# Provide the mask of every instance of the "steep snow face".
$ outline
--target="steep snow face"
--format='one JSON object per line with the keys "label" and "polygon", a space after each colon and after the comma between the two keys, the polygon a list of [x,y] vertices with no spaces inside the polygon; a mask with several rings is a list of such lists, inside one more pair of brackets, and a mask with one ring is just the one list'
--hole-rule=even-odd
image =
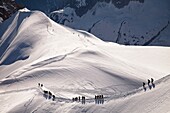
{"label": "steep snow face", "polygon": [[[156,80],[161,78],[169,74],[170,66],[169,62],[170,60],[170,47],[160,47],[124,46],[113,43],[104,42],[93,35],[85,31],[72,29],[58,24],[48,18],[44,13],[37,11],[30,11],[25,9],[18,12],[6,21],[0,25],[0,37],[1,41],[0,46],[0,104],[1,102],[0,110],[3,112],[19,112],[23,111],[28,112],[77,112],[81,112],[80,109],[90,112],[95,109],[98,113],[98,107],[94,107],[94,95],[103,94],[107,100],[109,111],[115,109],[110,105],[115,102],[115,98],[121,98],[132,93],[130,92],[141,92],[141,88],[142,82],[152,77]],[[86,96],[87,104],[83,105],[75,102],[73,103],[71,99],[77,96]],[[56,96],[56,100],[46,99],[48,97],[42,93],[45,89],[53,92]],[[42,88],[38,87],[38,83],[42,83],[44,85]],[[119,108],[125,104],[121,100]],[[169,101],[165,101],[164,106],[169,110],[165,104]],[[103,107],[100,112],[105,112]],[[135,103],[140,100],[134,99]],[[129,106],[128,108],[132,107],[132,102]],[[127,103],[131,101],[127,99]],[[121,109],[126,111],[126,108]],[[158,96],[162,95],[161,92]]]}
{"label": "steep snow face", "polygon": [[169,6],[170,2],[167,0],[159,1],[161,0],[147,0],[143,3],[142,3],[134,1],[130,2],[129,5],[126,6],[120,9],[117,8],[113,3],[99,2],[91,9],[86,12],[88,13],[82,14],[84,15],[80,17],[76,14],[76,10],[74,7],[70,12],[70,14],[68,14],[67,9],[70,7],[65,7],[63,12],[62,13],[52,12],[50,16],[51,18],[57,22],[68,26],[73,28],[86,30],[87,31],[106,41],[111,41],[122,44],[129,45],[151,45],[168,46],[170,45],[170,41],[168,37],[170,37],[170,32],[169,34],[170,26],[170,10]]}

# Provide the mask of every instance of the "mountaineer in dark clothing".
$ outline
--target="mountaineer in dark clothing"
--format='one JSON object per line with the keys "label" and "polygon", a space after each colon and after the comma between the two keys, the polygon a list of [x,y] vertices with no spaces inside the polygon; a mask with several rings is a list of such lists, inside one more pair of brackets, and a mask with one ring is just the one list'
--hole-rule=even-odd
{"label": "mountaineer in dark clothing", "polygon": [[79,103],[80,101],[80,95],[79,97]]}
{"label": "mountaineer in dark clothing", "polygon": [[52,100],[55,101],[55,95],[52,95],[53,99],[52,97]]}
{"label": "mountaineer in dark clothing", "polygon": [[40,87],[40,83],[38,83],[39,88]]}
{"label": "mountaineer in dark clothing", "polygon": [[151,77],[151,83],[155,82],[154,81],[153,77],[152,79]]}
{"label": "mountaineer in dark clothing", "polygon": [[148,78],[148,86],[150,84],[150,80]]}
{"label": "mountaineer in dark clothing", "polygon": [[143,82],[143,87],[144,91],[146,91],[145,82]]}
{"label": "mountaineer in dark clothing", "polygon": [[155,79],[151,78],[151,83],[153,88],[155,88],[155,84],[154,83],[153,84],[154,80]]}
{"label": "mountaineer in dark clothing", "polygon": [[148,78],[148,86],[150,90],[152,88],[150,84],[150,80]]}
{"label": "mountaineer in dark clothing", "polygon": [[43,84],[41,84],[41,87],[43,87]]}
{"label": "mountaineer in dark clothing", "polygon": [[83,97],[82,95],[82,104],[85,104],[85,100],[86,100],[84,95]]}

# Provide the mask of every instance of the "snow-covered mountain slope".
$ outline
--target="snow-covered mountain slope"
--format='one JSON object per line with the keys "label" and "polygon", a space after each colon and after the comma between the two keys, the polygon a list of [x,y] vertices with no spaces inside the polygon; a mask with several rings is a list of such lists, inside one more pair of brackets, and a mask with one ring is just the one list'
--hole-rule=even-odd
{"label": "snow-covered mountain slope", "polygon": [[[46,15],[38,11],[31,12],[27,10],[23,10],[18,12],[6,21],[0,25],[0,35],[1,39],[0,48],[0,109],[1,112],[61,112],[92,112],[92,110],[95,112],[105,112],[103,108],[108,107],[108,111],[113,110],[117,111],[123,104],[124,99],[121,97],[124,95],[129,95],[130,92],[138,92],[133,94],[135,96],[132,100],[136,102],[140,100],[135,98],[139,94],[144,95],[140,89],[142,82],[152,77],[157,80],[169,74],[170,66],[169,62],[170,60],[170,47],[146,47],[124,46],[113,43],[104,42],[91,34],[81,30],[75,30],[58,24],[49,19]],[[56,96],[56,100],[46,99],[42,91],[38,86],[37,83],[43,83],[44,85],[43,89],[47,88],[53,92]],[[99,94],[103,94],[106,98],[106,103],[102,107],[95,105],[93,101],[94,96]],[[87,101],[85,105],[75,102],[73,103],[71,99],[76,96],[86,96]],[[120,104],[112,106],[115,101],[119,103],[115,98],[122,98]],[[165,106],[167,111],[170,111],[167,106],[167,101],[163,101],[163,109]],[[126,108],[122,108],[122,112],[128,109],[132,106],[132,102]],[[159,92],[160,90],[156,86],[155,91]],[[148,92],[146,99],[152,94]],[[127,98],[125,102],[131,102],[131,100]],[[166,84],[161,84],[167,88]],[[160,93],[157,96],[164,94]],[[149,102],[149,99],[145,100]],[[168,97],[169,93],[166,94]]]}
{"label": "snow-covered mountain slope", "polygon": [[170,45],[170,41],[168,37],[170,37],[170,24],[169,26],[170,20],[170,6],[169,8],[170,3],[169,0],[162,0],[164,1],[156,0],[146,0],[142,3],[135,1],[131,1],[128,5],[124,7],[119,9],[112,3],[99,2],[91,9],[86,13],[80,17],[77,14],[75,9],[73,8],[67,7],[61,10],[52,12],[50,16],[53,19],[57,22],[68,26],[73,28],[85,30],[106,41],[111,41],[122,44],[129,45],[153,45],[168,46]]}

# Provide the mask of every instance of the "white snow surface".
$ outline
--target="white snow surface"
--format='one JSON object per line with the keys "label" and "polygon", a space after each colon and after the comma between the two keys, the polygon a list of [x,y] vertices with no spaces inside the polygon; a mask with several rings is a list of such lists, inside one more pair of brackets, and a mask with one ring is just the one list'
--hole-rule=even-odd
{"label": "white snow surface", "polygon": [[[51,112],[60,113],[74,113],[85,112],[89,113],[93,112],[98,113],[140,113],[170,113],[170,87],[169,89],[170,81],[169,76],[165,76],[170,73],[170,47],[160,47],[124,46],[109,42],[104,42],[91,34],[81,30],[75,30],[58,24],[49,19],[46,15],[38,11],[20,11],[0,25],[0,75],[0,112],[4,113],[8,112],[17,113],[28,113],[32,112],[36,113],[47,113]],[[147,87],[146,93],[142,89],[142,82],[145,82],[152,77],[156,80],[156,87],[150,91]],[[94,95],[104,94],[104,104],[95,104],[94,99]],[[56,100],[48,99],[43,94],[43,90],[50,90],[56,96]],[[87,100],[85,104],[81,104],[81,102],[72,102],[72,98],[77,96],[85,96]],[[38,83],[43,83],[43,88],[38,87]]]}
{"label": "white snow surface", "polygon": [[18,11],[23,12],[30,12],[30,10],[26,8],[22,8],[24,9],[21,9]]}

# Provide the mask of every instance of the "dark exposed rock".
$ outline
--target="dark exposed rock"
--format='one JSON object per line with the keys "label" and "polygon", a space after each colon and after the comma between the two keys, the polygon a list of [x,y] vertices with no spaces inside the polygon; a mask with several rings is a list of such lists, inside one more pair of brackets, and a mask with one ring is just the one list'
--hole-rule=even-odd
{"label": "dark exposed rock", "polygon": [[23,8],[23,6],[18,4],[13,0],[0,0],[0,17],[4,20],[5,20],[11,16],[11,14],[15,13],[16,11],[22,8]]}
{"label": "dark exposed rock", "polygon": [[151,44],[161,33],[162,32],[169,26],[169,20],[166,26],[164,26],[160,31],[159,30],[157,34],[150,38],[150,40],[149,40],[143,44],[143,46],[147,46]]}

